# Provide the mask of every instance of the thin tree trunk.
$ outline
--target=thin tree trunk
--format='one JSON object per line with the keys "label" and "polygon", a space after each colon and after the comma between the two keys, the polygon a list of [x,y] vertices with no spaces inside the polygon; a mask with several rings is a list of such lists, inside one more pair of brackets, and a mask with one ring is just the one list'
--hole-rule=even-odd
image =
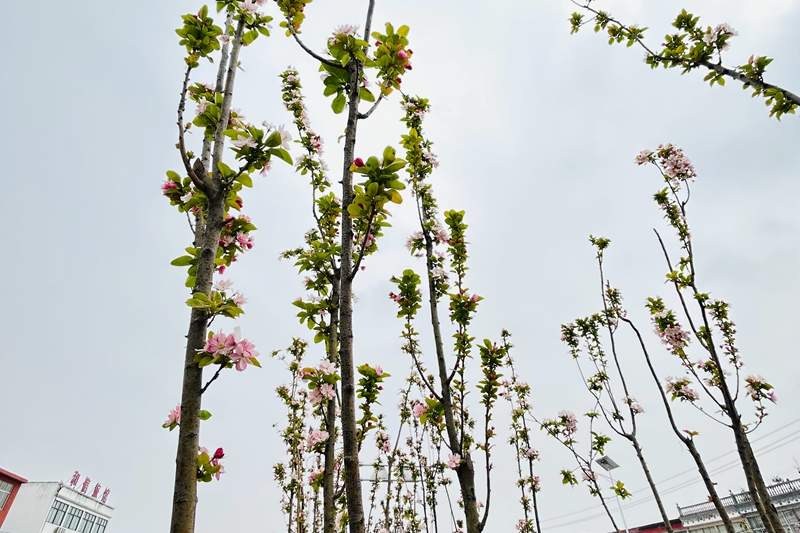
{"label": "thin tree trunk", "polygon": [[630,439],[632,443],[654,497],[666,529],[668,533],[672,533],[673,530],[659,493],[653,480],[640,446],[636,437],[633,435]]}
{"label": "thin tree trunk", "polygon": [[680,441],[686,446],[696,465],[710,497],[722,521],[727,533],[735,533],[734,527],[727,512],[718,495],[714,484],[709,475],[701,456],[692,439],[683,435],[676,425],[669,402],[659,380],[659,378],[653,366],[642,337],[639,331],[629,319],[623,318],[621,319],[630,326],[636,334],[649,369],[658,389],[668,416],[671,428]]}
{"label": "thin tree trunk", "polygon": [[[199,433],[203,370],[194,362],[194,356],[205,347],[208,318],[207,312],[192,308],[185,357],[177,454],[171,525],[170,533],[193,533],[197,502],[197,459],[199,451]],[[201,252],[199,256],[193,292],[201,292],[209,296],[212,287],[213,275],[216,268],[215,260],[221,232],[224,225],[226,191],[222,188],[217,164],[222,161],[224,142],[223,132],[227,126],[233,92],[239,52],[242,44],[241,37],[244,27],[244,17],[242,17],[236,29],[226,74],[223,100],[220,113],[220,119],[215,132],[212,155],[212,173],[211,186],[202,191],[206,195],[208,203],[206,219],[202,224],[202,216],[197,217],[195,243],[200,235]],[[208,158],[208,145],[204,144],[203,157]],[[205,183],[208,176],[198,176]],[[218,85],[222,78],[218,74]]]}
{"label": "thin tree trunk", "polygon": [[[323,483],[323,523],[324,533],[334,533],[336,529],[335,519],[336,513],[334,497],[334,470],[336,434],[336,400],[330,400],[327,405],[325,425],[329,436],[324,449],[324,465],[325,469]],[[330,310],[331,316],[328,339],[328,358],[331,363],[336,364],[338,357],[338,342],[339,316],[338,307]],[[331,297],[331,301],[338,303],[339,291],[337,285],[338,281],[334,279]]]}
{"label": "thin tree trunk", "polygon": [[[202,370],[194,361],[195,354],[205,346],[208,317],[204,310],[192,309],[184,363],[184,373],[181,404],[181,420],[179,430],[171,528],[171,533],[193,533],[197,500],[197,461],[199,446],[199,433],[202,379]],[[204,227],[198,224],[197,228],[202,231],[201,252],[198,263],[194,292],[210,293],[215,265],[216,253],[224,219],[224,195],[220,198],[209,198],[208,218]]]}
{"label": "thin tree trunk", "polygon": [[444,353],[437,303],[435,295],[435,284],[431,270],[433,266],[431,260],[433,252],[433,244],[429,233],[425,232],[428,278],[429,300],[436,352],[438,371],[441,388],[441,402],[444,410],[446,430],[451,451],[462,455],[462,460],[456,471],[462,495],[466,519],[467,533],[477,533],[481,532],[477,504],[477,498],[475,488],[475,477],[474,464],[468,451],[463,451],[455,423],[453,408],[453,402],[448,379],[448,370]]}
{"label": "thin tree trunk", "polygon": [[353,279],[353,223],[348,212],[348,206],[353,202],[354,194],[350,167],[353,163],[356,138],[358,107],[359,102],[360,66],[356,60],[349,64],[350,81],[349,86],[349,107],[344,152],[341,237],[340,332],[341,330],[340,350],[342,405],[341,421],[344,453],[344,480],[350,533],[365,533],[365,524],[360,479],[355,407],[355,384],[353,354],[352,283]]}

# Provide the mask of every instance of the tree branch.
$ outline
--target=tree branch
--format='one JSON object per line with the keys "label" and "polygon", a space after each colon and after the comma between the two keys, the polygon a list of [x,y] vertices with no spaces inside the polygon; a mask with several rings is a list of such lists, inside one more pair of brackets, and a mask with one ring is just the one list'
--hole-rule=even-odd
{"label": "tree branch", "polygon": [[342,68],[341,64],[338,64],[332,61],[321,56],[306,46],[300,39],[294,28],[294,27],[290,20],[287,17],[287,26],[295,40],[299,44],[302,49],[315,59],[328,66],[338,68]]}

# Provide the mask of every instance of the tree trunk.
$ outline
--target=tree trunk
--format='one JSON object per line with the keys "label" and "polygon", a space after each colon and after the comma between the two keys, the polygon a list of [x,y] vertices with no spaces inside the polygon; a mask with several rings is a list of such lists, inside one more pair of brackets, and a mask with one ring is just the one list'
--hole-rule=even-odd
{"label": "tree trunk", "polygon": [[[179,430],[171,528],[171,533],[193,533],[197,500],[197,459],[199,452],[199,432],[201,401],[202,371],[194,361],[195,355],[205,347],[208,316],[203,310],[192,309],[185,356],[183,384],[181,402],[181,419]],[[210,294],[218,244],[224,219],[224,195],[219,193],[218,197],[209,198],[208,218],[205,225],[198,224],[197,229],[202,231],[201,250],[196,273],[196,283],[193,291]]]}
{"label": "tree trunk", "polygon": [[477,533],[481,532],[477,506],[477,500],[475,488],[475,477],[474,464],[468,451],[464,451],[455,424],[455,419],[453,409],[453,402],[448,379],[448,370],[444,353],[435,289],[435,284],[431,270],[433,266],[431,260],[433,252],[433,244],[429,233],[425,232],[428,278],[429,300],[436,352],[439,378],[441,389],[441,402],[443,406],[445,415],[445,423],[449,446],[452,452],[462,455],[462,461],[457,470],[457,475],[459,482],[466,519],[467,533]]}
{"label": "tree trunk", "polygon": [[[336,403],[335,399],[328,402],[327,406],[325,423],[329,436],[325,446],[324,455],[323,506],[323,525],[324,533],[335,533],[336,529],[335,518],[336,517],[334,495],[335,490],[334,481],[334,470],[336,435]],[[328,360],[335,365],[338,358],[338,338],[339,318],[338,307],[330,309],[331,316],[328,339]],[[337,285],[338,281],[334,279],[331,297],[331,301],[338,304],[339,292]]]}
{"label": "tree trunk", "polygon": [[632,436],[630,439],[633,445],[643,470],[656,502],[667,532],[672,533],[673,532],[671,524],[660,497],[660,495],[653,480],[640,446],[636,437]]}
{"label": "tree trunk", "polygon": [[360,478],[355,406],[355,384],[353,354],[352,286],[353,276],[353,224],[348,212],[348,206],[353,202],[354,194],[350,167],[353,163],[356,138],[358,106],[359,102],[360,66],[356,60],[349,64],[350,82],[349,108],[344,153],[341,236],[340,332],[341,392],[342,409],[341,420],[344,454],[344,480],[350,533],[365,533],[365,525]]}

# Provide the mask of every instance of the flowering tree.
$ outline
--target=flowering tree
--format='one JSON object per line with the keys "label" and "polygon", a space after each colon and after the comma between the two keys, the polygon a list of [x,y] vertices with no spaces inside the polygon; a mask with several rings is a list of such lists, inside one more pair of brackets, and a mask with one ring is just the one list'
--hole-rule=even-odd
{"label": "flowering tree", "polygon": [[[573,323],[562,325],[562,341],[566,343],[573,358],[577,365],[585,386],[593,397],[601,415],[616,434],[626,439],[633,447],[654,497],[667,531],[672,533],[672,527],[642,451],[637,434],[637,416],[644,413],[644,409],[632,396],[618,356],[615,336],[619,323],[618,315],[626,316],[617,306],[621,298],[619,291],[606,282],[603,271],[603,250],[608,243],[606,239],[590,237],[591,242],[598,248],[597,258],[600,272],[600,284],[603,297],[603,311],[578,320]],[[610,367],[608,357],[601,340],[601,334],[603,330],[607,331],[613,367]],[[587,377],[579,359],[584,351],[593,369],[592,374]],[[616,394],[613,388],[614,374],[621,385],[624,395]]]}
{"label": "flowering tree", "polygon": [[[736,327],[729,316],[727,302],[712,299],[698,288],[691,235],[686,216],[686,208],[689,198],[689,182],[697,176],[693,165],[680,149],[669,144],[654,151],[643,151],[636,159],[637,165],[651,164],[659,170],[667,186],[655,194],[654,198],[670,226],[676,231],[683,256],[673,264],[661,236],[656,232],[669,268],[666,279],[675,289],[683,317],[689,325],[689,330],[683,328],[675,311],[669,309],[661,297],[648,298],[646,306],[650,313],[655,332],[672,356],[676,357],[686,371],[684,376],[668,377],[662,395],[672,429],[687,447],[696,463],[711,497],[730,533],[733,529],[692,439],[698,432],[678,430],[667,398],[689,403],[711,419],[729,427],[733,432],[737,448],[753,501],[767,531],[783,532],[777,513],[772,505],[747,435],[755,430],[767,414],[765,402],[776,402],[772,386],[760,376],[748,376],[743,379],[740,373],[743,363],[735,342]],[[621,293],[607,285],[603,294],[606,319],[614,323],[621,321],[630,326],[635,333],[650,370],[660,389],[661,384],[639,330],[623,309]],[[745,422],[737,403],[742,389],[755,405],[755,421]],[[705,357],[695,362],[690,359],[687,349],[692,339],[697,341]],[[609,243],[608,239],[592,238],[601,266],[603,254]],[[721,417],[715,416],[702,403],[707,401]],[[689,305],[693,299],[697,308]]]}
{"label": "flowering tree", "polygon": [[[187,254],[172,261],[172,265],[188,267],[186,286],[192,290],[187,305],[192,308],[186,348],[181,402],[169,415],[163,427],[179,428],[171,533],[189,533],[193,531],[197,498],[197,482],[218,479],[224,470],[220,462],[224,455],[221,447],[212,454],[199,446],[199,421],[211,417],[210,413],[201,409],[201,396],[225,369],[245,370],[249,365],[260,366],[254,345],[241,337],[238,328],[231,334],[206,332],[216,317],[234,318],[243,313],[242,306],[246,300],[240,293],[230,291],[231,282],[224,280],[213,283],[214,272],[222,274],[242,253],[252,248],[255,227],[246,215],[232,216],[230,210],[240,211],[244,203],[240,195],[243,187],[252,187],[252,172],[269,170],[272,156],[290,162],[286,134],[267,125],[261,128],[246,123],[241,111],[231,108],[240,50],[262,35],[269,35],[269,17],[259,14],[253,1],[221,0],[216,7],[227,16],[223,27],[217,26],[205,6],[198,13],[183,16],[183,26],[176,31],[187,52],[186,66],[178,107],[178,148],[185,176],[170,170],[161,191],[180,212],[186,213],[194,236],[193,246],[186,248]],[[201,59],[211,60],[216,54],[219,65],[215,84],[190,83],[193,70],[197,68]],[[187,148],[186,133],[194,124],[202,133],[200,156]],[[231,139],[236,169],[223,162],[226,138]],[[196,117],[188,123],[183,119],[187,98],[197,103]],[[203,385],[203,368],[215,364],[217,369],[211,379]]]}
{"label": "flowering tree", "polygon": [[[594,430],[594,423],[600,415],[596,410],[585,414],[589,422],[589,429],[590,440],[588,449],[586,453],[579,452],[577,439],[578,427],[577,418],[574,413],[567,411],[560,411],[557,417],[550,419],[546,419],[540,423],[540,428],[564,446],[572,455],[578,465],[576,470],[580,471],[582,480],[592,496],[599,498],[603,507],[613,526],[615,531],[619,531],[600,486],[598,478],[593,466],[596,460],[604,455],[605,446],[611,439],[605,435]],[[563,484],[576,486],[579,482],[573,469],[565,469],[561,471]],[[611,489],[619,496],[624,499],[631,495],[624,486],[623,482],[618,481]],[[595,410],[600,406],[596,403]]]}
{"label": "flowering tree", "polygon": [[[353,331],[352,286],[366,256],[377,251],[377,241],[389,215],[386,205],[403,201],[399,191],[405,188],[395,173],[405,166],[405,161],[396,157],[394,148],[387,147],[381,157],[355,158],[355,150],[358,122],[369,117],[383,99],[400,86],[402,74],[411,69],[406,26],[394,27],[387,23],[385,33],[371,33],[374,0],[369,3],[363,37],[377,39],[372,53],[369,42],[357,36],[357,26],[340,26],[327,41],[327,53],[324,57],[312,51],[299,37],[307,0],[278,0],[278,5],[286,19],[280,23],[305,51],[320,63],[325,83],[325,96],[334,96],[330,106],[336,114],[347,109],[341,200],[326,190],[330,185],[325,174],[327,169],[320,158],[322,141],[310,128],[296,71],[284,72],[283,100],[293,115],[306,153],[297,160],[296,167],[302,173],[311,175],[315,226],[306,236],[305,246],[285,253],[283,257],[294,258],[299,269],[314,274],[306,282],[306,288],[312,292],[313,299],[297,302],[300,320],[316,331],[315,342],[325,341],[328,362],[340,371],[335,382],[318,383],[320,405],[326,434],[322,477],[324,526],[326,531],[334,531],[335,499],[340,497],[334,483],[334,471],[341,467],[349,526],[352,533],[363,533],[365,525],[359,469],[359,450],[367,430],[374,422],[371,407],[378,399],[374,389],[383,377],[366,364],[356,368],[353,355]],[[378,81],[378,99],[366,87],[365,69],[375,69]],[[342,446],[341,465],[335,456],[337,406],[340,410]],[[361,405],[362,419],[357,419],[355,401],[358,394],[366,401]],[[361,184],[353,185],[353,173],[363,175],[365,179]],[[360,106],[362,100],[375,103],[362,113]],[[355,378],[356,369],[362,377],[357,386]]]}
{"label": "flowering tree", "polygon": [[[510,372],[510,379],[502,382],[504,392],[498,393],[511,404],[511,426],[512,434],[508,441],[514,447],[518,478],[517,485],[521,492],[520,503],[523,510],[523,516],[517,524],[517,530],[521,533],[532,533],[541,531],[537,501],[537,494],[540,490],[539,476],[534,475],[534,462],[540,459],[539,453],[532,445],[532,440],[526,416],[531,410],[529,399],[531,388],[527,383],[518,379],[513,360],[509,355],[507,359],[507,366]],[[507,353],[511,346],[508,342],[509,334],[503,330],[502,336]]]}
{"label": "flowering tree", "polygon": [[570,20],[573,34],[582,27],[593,22],[595,33],[605,29],[609,36],[609,44],[625,42],[629,47],[638,43],[645,51],[645,62],[653,68],[660,66],[667,68],[681,68],[684,73],[703,67],[709,71],[704,80],[711,84],[725,85],[725,77],[742,82],[744,89],[753,88],[753,96],[763,96],[772,116],[778,119],[785,113],[793,114],[800,103],[800,96],[778,86],[765,82],[763,78],[766,68],[774,59],[752,55],[745,64],[732,68],[724,66],[722,62],[722,52],[730,48],[729,40],[738,33],[725,23],[703,29],[699,24],[699,18],[683,9],[672,24],[679,32],[667,35],[660,51],[652,50],[644,41],[644,33],[647,28],[641,28],[636,25],[626,25],[613,18],[609,13],[592,8],[592,0],[587,0],[583,3],[572,1],[591,16],[587,19],[582,13],[574,13]]}
{"label": "flowering tree", "polygon": [[[406,150],[408,181],[415,199],[420,229],[409,238],[407,246],[411,253],[426,260],[428,299],[436,358],[436,377],[429,375],[421,356],[414,321],[417,312],[421,307],[422,293],[418,287],[422,279],[412,270],[405,270],[400,277],[391,277],[398,290],[388,295],[398,304],[398,317],[405,320],[402,336],[406,340],[403,349],[410,356],[428,398],[417,404],[414,414],[424,424],[430,424],[431,431],[439,432],[450,453],[447,466],[455,471],[459,483],[467,533],[478,533],[484,529],[488,519],[491,500],[491,442],[496,430],[491,424],[493,409],[500,391],[500,369],[506,362],[508,346],[505,342],[499,346],[487,340],[477,346],[480,353],[483,378],[478,384],[484,429],[481,442],[477,442],[473,436],[475,421],[470,415],[467,402],[468,386],[465,374],[467,362],[474,347],[474,337],[470,336],[468,329],[482,297],[469,293],[465,283],[468,254],[463,211],[450,210],[443,213],[447,231],[438,218],[438,205],[428,178],[439,162],[431,151],[432,143],[423,136],[422,121],[430,107],[426,98],[404,96],[403,103],[406,114],[403,120],[410,130],[403,137],[403,145]],[[449,319],[455,327],[452,368],[447,363],[439,318],[439,300],[445,296],[449,297]],[[484,454],[486,494],[485,506],[481,515],[476,492],[475,471],[472,455],[473,446]],[[444,254],[435,248],[446,244],[450,270],[453,275],[453,292],[449,292],[448,262]]]}

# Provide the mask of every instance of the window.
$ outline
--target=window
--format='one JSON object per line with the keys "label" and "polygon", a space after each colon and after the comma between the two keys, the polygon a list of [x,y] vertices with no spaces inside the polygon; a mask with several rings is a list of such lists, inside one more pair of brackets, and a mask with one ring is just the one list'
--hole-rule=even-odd
{"label": "window", "polygon": [[10,496],[10,494],[14,487],[15,486],[4,481],[0,480],[0,511],[4,508],[6,503]]}
{"label": "window", "polygon": [[81,521],[77,530],[80,533],[90,533],[95,523],[97,517],[87,512],[84,515]]}
{"label": "window", "polygon": [[55,500],[46,521],[55,525],[60,526],[68,508],[69,507],[66,503]]}
{"label": "window", "polygon": [[77,530],[78,525],[81,517],[83,515],[83,511],[79,510],[76,508],[70,506],[67,512],[63,523],[63,527],[72,530]]}
{"label": "window", "polygon": [[98,526],[97,533],[105,533],[106,526],[107,524],[107,520],[98,517],[97,522]]}

